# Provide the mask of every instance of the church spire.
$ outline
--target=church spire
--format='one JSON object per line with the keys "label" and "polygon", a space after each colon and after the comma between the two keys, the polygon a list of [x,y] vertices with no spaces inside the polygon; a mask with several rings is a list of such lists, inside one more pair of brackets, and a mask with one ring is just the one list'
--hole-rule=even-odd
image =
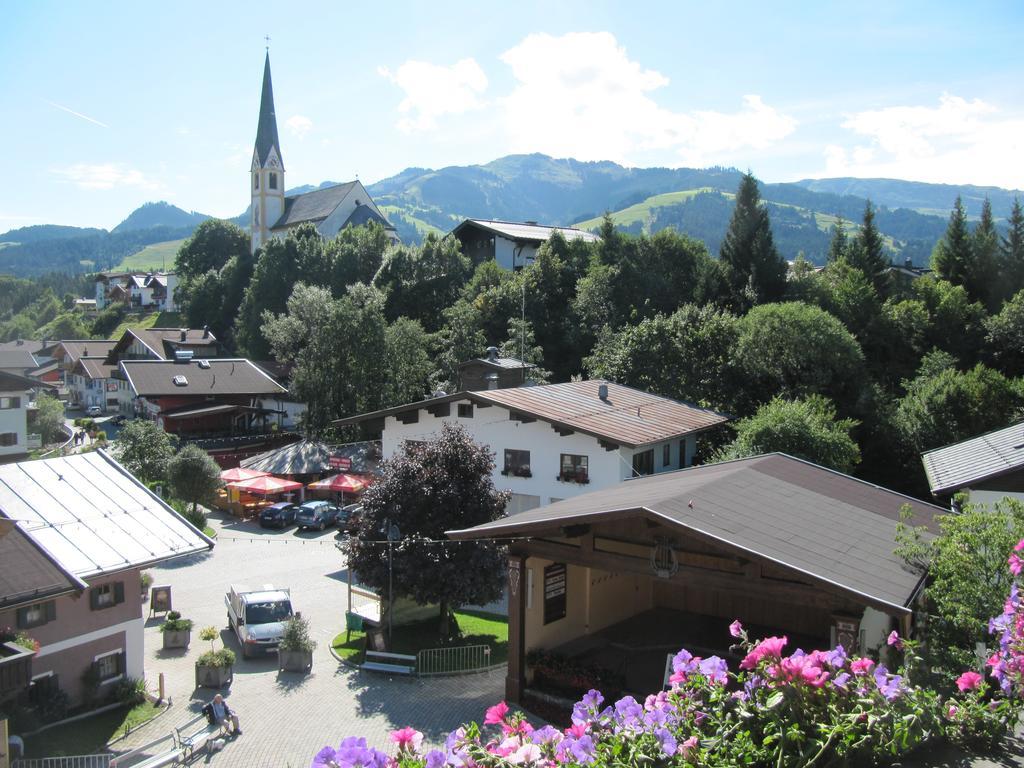
{"label": "church spire", "polygon": [[276,150],[277,159],[283,171],[283,164],[278,135],[272,85],[269,55],[269,50],[266,55],[258,126],[255,148],[256,157],[261,167],[266,167],[272,151]]}

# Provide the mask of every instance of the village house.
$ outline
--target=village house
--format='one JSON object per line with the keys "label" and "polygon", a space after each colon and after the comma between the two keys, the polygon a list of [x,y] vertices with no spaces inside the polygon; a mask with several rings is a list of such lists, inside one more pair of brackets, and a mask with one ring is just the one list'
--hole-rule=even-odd
{"label": "village house", "polygon": [[537,366],[515,358],[500,356],[497,347],[487,347],[486,357],[473,359],[459,364],[459,374],[460,390],[473,391],[492,389],[501,389],[520,386],[528,382],[530,373]]}
{"label": "village house", "polygon": [[117,363],[108,363],[106,357],[82,357],[76,363],[69,376],[68,387],[69,398],[72,405],[84,409],[99,407],[105,413],[118,413],[127,412],[131,402],[130,395],[126,382],[118,376],[119,370]]}
{"label": "village house", "polygon": [[25,349],[13,349],[9,350],[0,350],[0,372],[14,374],[20,376],[26,376],[32,371],[39,367],[39,363],[32,353]]}
{"label": "village house", "polygon": [[517,271],[532,263],[539,248],[557,231],[566,241],[581,240],[585,242],[595,242],[600,240],[600,236],[576,228],[540,225],[533,221],[519,222],[479,219],[466,219],[449,234],[459,240],[463,253],[475,263],[493,260],[503,269]]}
{"label": "village house", "polygon": [[965,493],[970,502],[991,505],[1005,497],[1024,501],[1024,421],[1010,426],[923,453],[922,458],[931,493],[948,504],[956,494]]}
{"label": "village house", "polygon": [[935,530],[934,517],[943,509],[784,454],[772,454],[641,477],[472,528],[448,532],[452,540],[508,540],[509,656],[506,697],[521,703],[527,683],[526,653],[545,650],[606,671],[621,691],[656,691],[665,681],[666,660],[683,646],[699,656],[717,654],[736,663],[727,626],[737,618],[756,636],[788,635],[788,649],[828,648],[840,643],[847,651],[863,653],[885,647],[886,635],[894,628],[911,637],[913,609],[924,579],[892,552],[900,508],[909,503],[918,523]]}
{"label": "village house", "polygon": [[39,447],[41,441],[36,435],[32,441],[29,435],[29,415],[33,390],[41,387],[40,382],[15,374],[0,372],[0,463],[6,463],[26,458],[30,449]]}
{"label": "village house", "polygon": [[556,384],[477,391],[465,391],[335,421],[338,426],[367,423],[371,431],[381,431],[383,457],[393,456],[405,443],[435,438],[445,423],[462,425],[477,443],[488,446],[497,455],[493,478],[496,487],[511,490],[513,496],[506,509],[510,514],[548,504],[589,491],[611,487],[626,479],[690,466],[694,462],[698,434],[725,423],[729,417],[717,412],[609,382],[592,380]]}
{"label": "village house", "polygon": [[98,340],[94,339],[80,339],[76,340],[61,340],[54,345],[52,356],[58,363],[65,382],[71,387],[70,375],[80,359],[84,357],[98,358],[102,359],[106,358],[117,343],[117,339]]}
{"label": "village house", "polygon": [[144,677],[144,623],[140,583],[140,570],[167,560],[211,549],[214,543],[188,523],[103,451],[0,466],[0,626],[26,634],[39,643],[38,652],[27,657],[15,655],[0,658],[0,667],[8,666],[0,676],[0,698],[18,695],[32,703],[39,703],[57,689],[65,691],[74,707],[90,696],[83,679],[90,672],[99,696],[105,696],[111,684],[126,678]]}
{"label": "village house", "polygon": [[95,283],[95,309],[101,310],[110,305],[120,303],[135,309],[174,312],[178,310],[174,295],[177,284],[176,275],[172,272],[150,272],[146,273],[126,272],[107,272],[98,274]]}

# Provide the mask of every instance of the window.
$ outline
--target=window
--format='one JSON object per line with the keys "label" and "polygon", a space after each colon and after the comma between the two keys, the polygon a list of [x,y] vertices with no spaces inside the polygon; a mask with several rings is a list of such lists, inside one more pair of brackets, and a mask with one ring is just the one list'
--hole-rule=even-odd
{"label": "window", "polygon": [[0,433],[0,446],[6,447],[18,445],[18,434],[14,432],[9,432],[5,433]]}
{"label": "window", "polygon": [[653,474],[654,468],[654,449],[647,449],[649,450],[634,454],[632,463],[633,469],[633,476],[639,476]]}
{"label": "window", "polygon": [[253,174],[253,189],[258,191],[259,187],[259,174],[258,172]]}
{"label": "window", "polygon": [[502,474],[507,476],[528,477],[532,477],[532,473],[530,467],[530,452],[526,450],[505,449],[504,454],[504,467]]}
{"label": "window", "polygon": [[115,652],[103,655],[96,658],[93,663],[93,667],[96,671],[98,680],[102,683],[111,681],[119,677],[123,674],[124,664],[124,652],[120,650]]}
{"label": "window", "polygon": [[269,183],[268,185],[270,189],[277,189],[277,174],[272,172],[269,175]]}
{"label": "window", "polygon": [[21,407],[21,397],[0,397],[0,409],[17,409]]}
{"label": "window", "polygon": [[59,689],[58,676],[50,671],[33,679],[29,691],[29,702],[37,705],[49,701]]}
{"label": "window", "polygon": [[56,619],[55,605],[55,601],[50,601],[42,602],[18,609],[16,613],[16,618],[17,628],[24,629],[38,627]]}
{"label": "window", "polygon": [[124,582],[114,582],[95,587],[90,590],[90,606],[92,610],[102,610],[124,602]]}
{"label": "window", "polygon": [[671,444],[666,444],[663,446],[662,465],[666,467],[671,465]]}
{"label": "window", "polygon": [[564,482],[572,482],[584,484],[589,483],[588,462],[588,456],[582,455],[561,454],[560,465],[560,472],[557,479]]}
{"label": "window", "polygon": [[457,413],[458,417],[463,418],[473,418],[473,404],[458,404]]}

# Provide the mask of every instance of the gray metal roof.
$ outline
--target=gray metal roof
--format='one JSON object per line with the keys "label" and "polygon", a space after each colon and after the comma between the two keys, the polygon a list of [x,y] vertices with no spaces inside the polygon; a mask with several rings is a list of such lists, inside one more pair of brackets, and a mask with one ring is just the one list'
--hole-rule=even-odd
{"label": "gray metal roof", "polygon": [[285,206],[283,214],[271,229],[278,229],[292,226],[305,222],[319,222],[326,218],[335,210],[358,182],[354,181],[285,198]]}
{"label": "gray metal roof", "polygon": [[349,472],[359,474],[371,474],[376,471],[381,452],[380,441],[367,441],[341,445],[333,445],[308,439],[304,439],[295,443],[242,460],[239,465],[243,468],[266,472],[275,475],[300,475],[321,473],[330,470],[329,461],[332,456],[351,458],[352,463]]}
{"label": "gray metal roof", "polygon": [[21,462],[0,466],[0,515],[16,521],[20,529],[62,569],[80,579],[147,565],[212,548],[213,542],[189,524],[102,450],[53,459]]}
{"label": "gray metal roof", "polygon": [[83,589],[87,586],[83,581],[64,571],[13,522],[0,519],[0,562],[4,563],[0,571],[0,609],[29,604]]}
{"label": "gray metal roof", "polygon": [[472,225],[503,236],[512,240],[534,242],[546,242],[556,230],[568,241],[581,240],[588,242],[601,241],[598,235],[575,228],[535,224],[523,222],[511,222],[495,220],[468,219],[453,230],[452,234],[456,234],[464,227]]}
{"label": "gray metal roof", "polygon": [[344,227],[365,225],[371,222],[375,222],[380,224],[387,229],[394,229],[394,227],[381,215],[370,206],[363,203],[356,207],[343,226]]}
{"label": "gray metal roof", "polygon": [[84,340],[61,340],[57,346],[63,348],[67,356],[72,360],[77,360],[83,357],[105,357],[118,345],[119,339],[109,339],[105,340],[95,339],[88,339]]}
{"label": "gray metal roof", "polygon": [[489,358],[476,358],[459,364],[459,369],[476,364],[481,364],[492,367],[504,369],[520,369],[522,368],[531,369],[537,366],[531,363],[525,363],[520,359],[508,357],[497,357],[493,359]]}
{"label": "gray metal roof", "polygon": [[267,52],[263,77],[261,99],[255,150],[261,167],[265,166],[267,160],[272,149],[276,147],[278,156],[283,168],[283,159],[281,152],[276,121],[276,115],[273,96],[269,52]]}
{"label": "gray metal roof", "polygon": [[903,610],[914,596],[922,578],[893,553],[895,531],[901,505],[908,504],[914,509],[914,522],[936,531],[934,518],[946,510],[790,456],[778,453],[648,476],[464,530],[447,532],[454,539],[503,538],[550,534],[569,524],[600,521],[639,514],[704,538],[737,553],[776,564],[877,604]]}
{"label": "gray metal roof", "polygon": [[975,483],[1024,468],[1024,421],[1008,427],[923,453],[922,460],[932,494],[945,495],[959,490]]}
{"label": "gray metal roof", "polygon": [[[172,360],[122,360],[119,366],[137,396],[202,396],[235,395],[274,396],[285,393],[285,389],[259,368],[246,359],[215,359],[204,361],[194,359],[185,363]],[[185,384],[175,384],[174,379],[179,376],[185,376]],[[200,362],[208,362],[208,367],[201,367]]]}
{"label": "gray metal roof", "polygon": [[32,353],[25,349],[13,349],[11,350],[0,350],[0,369],[5,370],[20,370],[24,371],[33,370],[38,367],[38,363]]}
{"label": "gray metal roof", "polygon": [[76,365],[76,371],[79,370],[87,377],[92,380],[113,378],[119,367],[117,363],[109,364],[105,362],[106,357],[84,357],[79,359]]}

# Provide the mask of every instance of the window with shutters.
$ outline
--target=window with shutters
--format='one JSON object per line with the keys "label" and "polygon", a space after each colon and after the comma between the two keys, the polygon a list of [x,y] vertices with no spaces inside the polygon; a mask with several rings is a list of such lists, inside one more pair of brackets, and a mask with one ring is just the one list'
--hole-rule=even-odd
{"label": "window with shutters", "polygon": [[21,407],[21,396],[17,397],[0,397],[0,409],[17,409]]}
{"label": "window with shutters", "polygon": [[101,656],[96,658],[93,664],[100,682],[108,682],[121,676],[123,672],[124,662],[124,656],[123,651],[119,651]]}
{"label": "window with shutters", "polygon": [[115,582],[94,587],[90,591],[90,605],[92,610],[100,610],[112,607],[123,602],[124,602],[124,582]]}
{"label": "window with shutters", "polygon": [[15,432],[7,432],[3,433],[0,433],[0,446],[7,447],[17,445],[18,441],[18,434]]}
{"label": "window with shutters", "polygon": [[18,609],[16,613],[17,627],[23,629],[27,629],[41,626],[56,619],[55,601],[50,601],[42,602]]}
{"label": "window with shutters", "polygon": [[654,468],[654,449],[649,449],[633,455],[632,463],[634,476],[641,476],[653,474]]}

